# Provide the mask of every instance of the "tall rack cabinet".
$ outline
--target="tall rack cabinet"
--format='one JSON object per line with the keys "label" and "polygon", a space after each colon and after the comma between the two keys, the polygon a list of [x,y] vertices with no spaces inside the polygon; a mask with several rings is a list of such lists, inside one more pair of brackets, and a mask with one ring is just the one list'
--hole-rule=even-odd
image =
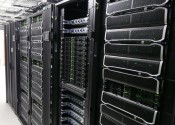
{"label": "tall rack cabinet", "polygon": [[36,13],[33,15],[29,17],[31,21],[31,37],[30,35],[31,43],[31,123],[34,125],[44,125],[55,124],[55,122],[53,119],[54,115],[51,113],[54,113],[56,107],[53,105],[56,105],[54,99],[53,101],[54,96],[57,96],[55,92],[56,92],[54,87],[57,82],[55,79],[55,75],[58,75],[54,73],[55,68],[54,65],[54,61],[55,53],[58,51],[55,51],[55,42],[53,37],[54,19],[53,20],[54,12],[54,7],[53,5],[49,5],[43,9],[43,11]]}
{"label": "tall rack cabinet", "polygon": [[114,0],[107,0],[104,4],[104,23],[105,25],[103,54],[104,52],[103,63],[102,78],[103,80],[102,85],[103,89],[101,93],[101,98],[100,113],[101,113],[97,122],[102,125],[139,125],[143,124],[148,125],[166,125],[164,124],[173,125],[174,123],[174,99],[175,95],[173,91],[175,90],[173,73],[174,73],[172,62],[174,62],[174,47],[172,47],[174,44],[174,0],[153,0],[149,1],[139,0],[128,0],[124,1]]}
{"label": "tall rack cabinet", "polygon": [[4,26],[4,31],[5,49],[5,63],[6,69],[5,67],[6,75],[6,102],[10,104],[13,109],[16,115],[18,112],[18,101],[17,97],[18,87],[18,81],[17,77],[18,73],[18,62],[17,64],[18,58],[18,52],[17,48],[18,44],[18,29],[15,29],[15,28],[18,24],[14,22],[12,22],[7,25]]}
{"label": "tall rack cabinet", "polygon": [[59,124],[65,124],[88,125],[92,125],[95,119],[94,115],[95,109],[95,105],[93,105],[95,102],[95,96],[92,95],[92,92],[96,90],[97,64],[98,60],[97,59],[97,50],[99,42],[97,35],[95,31],[97,31],[95,22],[98,17],[98,11],[95,0],[74,0],[70,1],[63,1],[56,4],[56,17],[58,14],[58,26],[57,28],[59,36],[60,54],[59,58],[60,62],[59,67],[60,67],[59,92],[59,108],[58,110],[59,114],[58,116]]}
{"label": "tall rack cabinet", "polygon": [[[57,76],[59,68],[56,63],[60,62],[57,60],[58,56],[59,49],[60,48],[56,47],[57,43],[54,38],[55,33],[54,35],[55,18],[53,18],[55,13],[54,5],[50,4],[42,10],[26,18],[9,24],[5,26],[5,34],[6,56],[6,68],[7,90],[7,102],[14,108],[15,112],[19,117],[22,124],[27,125],[42,125],[57,124],[56,122],[57,112],[55,113],[58,105],[57,100],[53,99],[58,96],[57,93],[58,78]],[[55,67],[57,67],[57,71]]]}
{"label": "tall rack cabinet", "polygon": [[23,19],[7,24],[4,28],[6,55],[6,87],[7,101],[18,116],[23,125],[175,125],[175,67],[174,69],[175,59],[175,0],[78,0],[60,0],[55,4],[46,6],[43,10],[37,12]]}

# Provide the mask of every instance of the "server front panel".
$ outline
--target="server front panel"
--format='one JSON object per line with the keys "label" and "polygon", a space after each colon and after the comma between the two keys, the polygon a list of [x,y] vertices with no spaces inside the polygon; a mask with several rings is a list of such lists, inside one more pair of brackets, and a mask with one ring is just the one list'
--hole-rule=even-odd
{"label": "server front panel", "polygon": [[32,104],[31,119],[31,123],[35,125],[35,124],[39,124],[41,125],[43,122],[42,113],[43,115],[43,96],[43,90],[42,86],[43,82],[42,76],[43,78],[43,53],[42,55],[43,49],[42,31],[43,25],[43,18],[42,14],[35,16],[31,18],[31,59],[32,63],[31,70],[31,92]]}
{"label": "server front panel", "polygon": [[165,71],[166,51],[168,40],[168,25],[170,21],[168,20],[169,10],[167,7],[169,5],[168,1],[164,0],[160,1],[158,0],[152,1],[136,0],[118,1],[108,0],[106,5],[105,28],[105,37],[104,35],[105,42],[104,46],[103,69],[102,73],[103,83],[103,90],[101,96],[101,103],[100,110],[101,114],[100,119],[100,124],[105,125],[142,125],[140,124],[149,125],[160,125],[159,119],[161,111],[161,104],[160,104],[162,95]]}
{"label": "server front panel", "polygon": [[28,125],[30,122],[30,118],[29,114],[30,108],[30,42],[28,38],[29,38],[30,29],[30,25],[29,20],[26,19],[19,22],[19,43],[20,59],[19,64],[20,62],[20,68],[19,66],[20,74],[19,73],[20,81],[20,88],[19,90],[20,92],[18,96],[20,102],[19,105],[19,115],[23,123],[24,124]]}

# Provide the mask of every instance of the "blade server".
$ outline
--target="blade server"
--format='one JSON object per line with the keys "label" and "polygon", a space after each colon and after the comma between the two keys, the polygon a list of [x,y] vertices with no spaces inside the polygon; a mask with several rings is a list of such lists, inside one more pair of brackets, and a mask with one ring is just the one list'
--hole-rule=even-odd
{"label": "blade server", "polygon": [[101,113],[99,121],[101,125],[151,125],[172,124],[171,120],[167,122],[162,122],[161,118],[165,120],[170,118],[165,115],[163,110],[161,109],[165,102],[162,101],[162,97],[164,90],[166,75],[165,71],[166,67],[166,62],[167,54],[166,56],[167,45],[169,45],[169,30],[168,26],[171,22],[169,19],[171,13],[168,7],[171,6],[172,3],[165,0],[145,1],[139,0],[134,0],[118,1],[108,0],[106,5],[105,24],[105,33],[104,40],[105,38],[104,50],[103,65],[104,67],[102,72],[103,84],[103,90],[101,96],[101,102],[100,111]]}

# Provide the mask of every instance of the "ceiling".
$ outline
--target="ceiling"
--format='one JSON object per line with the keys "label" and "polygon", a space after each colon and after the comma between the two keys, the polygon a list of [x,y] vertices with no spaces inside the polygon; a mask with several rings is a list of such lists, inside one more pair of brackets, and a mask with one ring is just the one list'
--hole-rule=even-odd
{"label": "ceiling", "polygon": [[0,0],[0,29],[3,29],[4,25],[9,22],[13,21],[18,20],[27,16],[33,13],[34,11],[35,13],[37,8],[42,7],[48,3],[42,1],[46,1],[44,0]]}

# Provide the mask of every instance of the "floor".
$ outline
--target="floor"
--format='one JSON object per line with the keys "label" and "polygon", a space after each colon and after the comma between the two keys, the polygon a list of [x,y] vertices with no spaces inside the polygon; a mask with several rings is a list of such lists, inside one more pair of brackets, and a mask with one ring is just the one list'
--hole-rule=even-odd
{"label": "floor", "polygon": [[21,125],[21,124],[18,119],[16,115],[14,113],[11,108],[7,103],[6,105],[6,93],[5,89],[6,91],[5,84],[5,68],[4,66],[0,66],[0,82],[1,80],[0,85],[0,125]]}

